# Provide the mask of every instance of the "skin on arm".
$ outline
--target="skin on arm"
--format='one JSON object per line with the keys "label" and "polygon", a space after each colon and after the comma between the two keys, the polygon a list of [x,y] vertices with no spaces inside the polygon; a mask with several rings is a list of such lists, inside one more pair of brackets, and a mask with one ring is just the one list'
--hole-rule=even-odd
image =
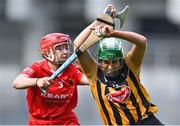
{"label": "skin on arm", "polygon": [[[106,24],[100,21],[98,24],[98,21],[95,21],[88,26],[78,35],[74,41],[74,48],[76,49],[80,47],[87,39],[91,33],[93,29],[94,31],[95,29],[95,27],[101,25],[106,25]],[[104,15],[107,11],[111,11],[111,15],[107,14],[110,16],[114,19],[116,16],[115,17],[116,13],[116,10],[112,4],[108,4],[105,9],[104,11]],[[110,25],[109,28],[113,29],[112,25],[111,27]]]}
{"label": "skin on arm", "polygon": [[116,37],[117,36],[118,36],[122,39],[127,40],[127,41],[132,43],[134,44],[130,51],[129,51],[127,55],[130,59],[133,64],[137,70],[138,75],[139,75],[140,69],[140,67],[143,61],[145,52],[147,45],[147,39],[143,36],[139,34],[133,32],[123,31],[115,31],[113,35]]}
{"label": "skin on arm", "polygon": [[16,89],[25,89],[31,87],[38,86],[40,88],[45,88],[49,87],[51,83],[50,83],[49,79],[50,79],[49,77],[37,78],[29,78],[29,76],[25,74],[21,74],[17,76],[13,82],[13,87]]}
{"label": "skin on arm", "polygon": [[80,47],[85,41],[91,33],[96,24],[96,21],[95,21],[88,26],[75,38],[74,43],[74,48],[76,49]]}
{"label": "skin on arm", "polygon": [[84,75],[86,74],[84,74],[81,79],[79,84],[77,85],[89,85],[89,81],[87,77]]}
{"label": "skin on arm", "polygon": [[[82,52],[84,53],[80,55],[78,59],[82,68],[83,68],[83,72],[85,73],[87,78],[91,78],[91,75],[90,68],[93,69],[95,68],[95,63],[91,56],[90,55],[88,51],[84,51],[86,52]],[[88,26],[78,35],[74,41],[74,49],[76,49],[80,47],[86,40],[88,38],[92,31],[92,28],[95,27],[96,23],[96,21],[93,22],[93,23]]]}
{"label": "skin on arm", "polygon": [[[83,43],[87,40],[89,40],[92,38],[88,39],[88,38],[92,32],[95,32],[95,33],[98,37],[102,37],[104,32],[105,31],[101,31],[97,33],[97,32],[94,31],[96,26],[102,25],[106,25],[106,23],[101,21],[97,21],[99,20],[95,21],[84,29],[76,38],[74,41],[74,47],[75,49],[80,48]],[[86,52],[82,52],[84,53],[80,55],[78,59],[79,59],[82,69],[83,67],[83,72],[85,73],[87,78],[92,79],[95,74],[94,72],[97,68],[97,66],[94,60],[90,55],[88,51],[84,51]],[[108,15],[111,16],[114,20],[116,14],[116,10],[112,4],[108,4],[110,5],[107,5],[104,11],[105,14],[107,11],[111,11],[111,14],[109,15],[109,12]],[[113,29],[113,27],[114,26],[110,25],[110,28]],[[100,33],[100,35],[97,34]]]}

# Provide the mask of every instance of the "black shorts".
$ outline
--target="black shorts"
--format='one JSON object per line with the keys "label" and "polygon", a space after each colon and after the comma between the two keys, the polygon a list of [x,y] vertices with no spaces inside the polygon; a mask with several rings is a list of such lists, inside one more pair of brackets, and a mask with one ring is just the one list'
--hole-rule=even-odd
{"label": "black shorts", "polygon": [[137,124],[138,125],[165,125],[161,123],[154,115],[155,114],[151,114],[149,117],[139,121]]}

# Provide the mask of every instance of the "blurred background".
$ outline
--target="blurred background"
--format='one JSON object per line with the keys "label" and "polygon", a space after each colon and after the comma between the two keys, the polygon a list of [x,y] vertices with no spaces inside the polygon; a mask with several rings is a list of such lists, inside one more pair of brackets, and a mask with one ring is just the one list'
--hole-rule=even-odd
{"label": "blurred background", "polygon": [[[27,66],[37,60],[41,60],[41,55],[37,50],[39,47],[39,39],[46,34],[54,32],[62,32],[70,35],[72,40],[91,22],[96,19],[96,15],[103,12],[106,5],[110,3],[114,4],[118,11],[127,5],[130,6],[128,18],[127,22],[122,30],[134,31],[144,35],[148,38],[148,46],[141,73],[141,79],[151,96],[153,103],[158,105],[159,109],[159,113],[157,113],[157,117],[165,124],[171,125],[180,124],[180,112],[179,108],[180,100],[180,53],[179,49],[180,45],[180,0],[102,0],[0,0],[0,125],[26,125],[28,120],[28,113],[26,99],[26,90],[16,90],[12,88],[12,83],[16,76]],[[99,125],[103,124],[90,91],[88,87],[78,87],[79,93],[79,101],[76,109],[75,110],[79,118],[81,124],[86,125]],[[127,42],[123,42],[126,53],[131,46]]]}

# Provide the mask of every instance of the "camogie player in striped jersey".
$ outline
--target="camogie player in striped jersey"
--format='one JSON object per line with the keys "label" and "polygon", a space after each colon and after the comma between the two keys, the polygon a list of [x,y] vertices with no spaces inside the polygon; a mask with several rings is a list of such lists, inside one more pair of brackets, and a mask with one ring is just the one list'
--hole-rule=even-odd
{"label": "camogie player in striped jersey", "polygon": [[[106,25],[98,25],[97,27],[95,21],[81,32],[77,37],[74,42],[75,48],[79,48],[92,32],[99,33],[96,35],[102,35],[106,37],[98,42],[99,43],[98,48],[97,61],[91,57],[88,51],[83,52],[83,54],[79,56],[79,61],[84,72],[89,81],[90,87],[98,108],[100,114],[103,120],[105,125],[161,125],[162,123],[156,118],[154,114],[158,111],[157,106],[151,103],[150,97],[147,91],[143,85],[140,80],[140,72],[147,44],[147,39],[143,36],[139,34],[133,32],[125,31],[113,30],[112,26]],[[125,40],[133,44],[133,46],[129,52],[124,56],[123,51],[121,44],[121,39]],[[93,28],[96,31],[92,31]]]}

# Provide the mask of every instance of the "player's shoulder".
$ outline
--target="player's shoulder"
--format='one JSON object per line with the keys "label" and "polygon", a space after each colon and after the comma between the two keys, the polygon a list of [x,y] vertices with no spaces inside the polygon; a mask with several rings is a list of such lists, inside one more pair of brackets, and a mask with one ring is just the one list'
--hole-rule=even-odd
{"label": "player's shoulder", "polygon": [[29,67],[34,68],[38,68],[46,66],[47,62],[46,60],[38,60],[40,61],[36,61],[29,66]]}
{"label": "player's shoulder", "polygon": [[34,62],[32,65],[38,66],[42,66],[48,63],[47,62],[44,58],[44,60],[39,60]]}

